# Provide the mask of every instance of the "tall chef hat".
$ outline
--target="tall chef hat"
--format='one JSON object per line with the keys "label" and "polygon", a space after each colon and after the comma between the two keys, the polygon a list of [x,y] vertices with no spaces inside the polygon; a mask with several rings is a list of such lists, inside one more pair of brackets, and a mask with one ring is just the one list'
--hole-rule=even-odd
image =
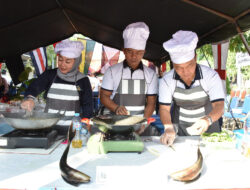
{"label": "tall chef hat", "polygon": [[172,39],[169,40],[163,43],[163,46],[165,50],[169,52],[172,62],[176,64],[181,64],[189,61],[195,57],[195,49],[197,45],[198,39],[198,37],[196,33],[191,31],[183,31],[181,30],[172,35]]}
{"label": "tall chef hat", "polygon": [[67,39],[65,40],[64,40],[56,45],[55,49],[55,53],[59,54],[68,58],[76,58],[80,57],[81,54],[84,48],[84,44],[83,46],[82,42],[78,41],[72,41],[68,39]]}
{"label": "tall chef hat", "polygon": [[145,50],[147,40],[149,36],[150,30],[149,32],[149,27],[143,22],[137,22],[128,25],[123,32],[124,44],[124,48],[130,48],[138,50]]}

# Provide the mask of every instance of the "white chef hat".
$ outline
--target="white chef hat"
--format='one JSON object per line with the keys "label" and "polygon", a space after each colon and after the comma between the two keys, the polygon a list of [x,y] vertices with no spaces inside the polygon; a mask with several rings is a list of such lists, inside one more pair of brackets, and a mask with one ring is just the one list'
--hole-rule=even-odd
{"label": "white chef hat", "polygon": [[55,53],[59,53],[59,54],[68,58],[75,58],[80,57],[81,54],[84,48],[84,44],[83,46],[82,42],[78,41],[72,41],[68,39],[64,40],[56,45],[55,49]]}
{"label": "white chef hat", "polygon": [[163,46],[165,50],[169,52],[172,62],[176,64],[181,64],[189,61],[195,57],[195,49],[197,45],[198,39],[198,37],[196,33],[191,31],[184,31],[180,30],[176,32],[176,33],[172,35],[172,39],[169,40],[163,43]]}
{"label": "white chef hat", "polygon": [[149,28],[144,22],[138,22],[130,24],[124,29],[123,33],[124,43],[124,48],[130,48],[138,50],[144,50],[146,46],[146,43],[150,33]]}

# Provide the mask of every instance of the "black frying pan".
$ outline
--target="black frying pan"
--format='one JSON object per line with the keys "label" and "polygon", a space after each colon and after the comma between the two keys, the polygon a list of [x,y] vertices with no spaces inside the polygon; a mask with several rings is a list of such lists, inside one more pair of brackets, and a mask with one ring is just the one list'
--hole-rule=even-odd
{"label": "black frying pan", "polygon": [[147,119],[142,116],[130,115],[100,115],[91,119],[91,120],[93,123],[93,125],[98,127],[99,128],[104,128],[104,131],[107,130],[114,132],[120,133],[132,130],[136,131],[136,130],[140,129],[141,125],[144,124],[146,125],[147,123]]}

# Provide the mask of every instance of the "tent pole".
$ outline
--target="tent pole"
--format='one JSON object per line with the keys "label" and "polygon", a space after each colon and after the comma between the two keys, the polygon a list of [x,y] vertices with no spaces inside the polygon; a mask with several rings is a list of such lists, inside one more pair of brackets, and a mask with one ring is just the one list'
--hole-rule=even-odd
{"label": "tent pole", "polygon": [[234,18],[231,17],[227,15],[222,13],[206,7],[197,3],[194,2],[190,0],[181,0],[184,2],[192,5],[205,10],[213,14],[223,18],[231,22],[234,22]]}
{"label": "tent pole", "polygon": [[239,34],[242,41],[249,55],[250,55],[250,49],[244,35],[243,34],[243,33],[237,23],[235,23],[237,31],[238,31],[238,35]]}
{"label": "tent pole", "polygon": [[[250,49],[246,40],[243,34],[243,33],[237,23],[237,20],[243,16],[249,13],[250,11],[250,9],[248,9],[239,15],[234,18],[222,13],[206,7],[190,0],[181,0],[184,2],[200,8],[205,10],[209,12],[225,19],[232,23],[234,23],[237,31],[240,36],[241,39],[249,55],[250,55]],[[209,34],[210,32],[208,33],[206,33],[205,36]],[[222,25],[218,27],[218,28],[222,28],[220,27],[224,25]],[[216,28],[217,29],[213,30],[211,31],[215,31],[218,29]],[[228,24],[228,23],[229,22],[225,23]],[[204,37],[204,36],[205,35],[201,36]]]}
{"label": "tent pole", "polygon": [[59,1],[60,0],[56,0],[56,2],[60,8],[67,19],[73,28],[77,33],[79,33],[78,29],[76,27],[73,23],[68,15],[64,9]]}

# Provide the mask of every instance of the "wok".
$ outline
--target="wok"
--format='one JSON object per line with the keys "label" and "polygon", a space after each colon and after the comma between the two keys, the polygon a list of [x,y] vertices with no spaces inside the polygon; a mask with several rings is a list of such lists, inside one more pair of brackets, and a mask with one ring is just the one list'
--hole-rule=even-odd
{"label": "wok", "polygon": [[57,123],[61,117],[61,114],[57,113],[51,113],[37,112],[33,112],[33,113],[30,117],[26,117],[25,114],[27,113],[23,112],[12,113],[8,112],[0,112],[3,116],[3,118],[8,124],[17,129],[26,130],[46,129],[51,127]]}
{"label": "wok", "polygon": [[147,125],[147,119],[142,116],[130,115],[100,115],[91,119],[91,122],[92,120],[94,126],[96,126],[101,130],[104,132],[109,131],[117,133],[121,133],[132,130],[136,131],[136,130],[140,129],[141,125],[143,124]]}

